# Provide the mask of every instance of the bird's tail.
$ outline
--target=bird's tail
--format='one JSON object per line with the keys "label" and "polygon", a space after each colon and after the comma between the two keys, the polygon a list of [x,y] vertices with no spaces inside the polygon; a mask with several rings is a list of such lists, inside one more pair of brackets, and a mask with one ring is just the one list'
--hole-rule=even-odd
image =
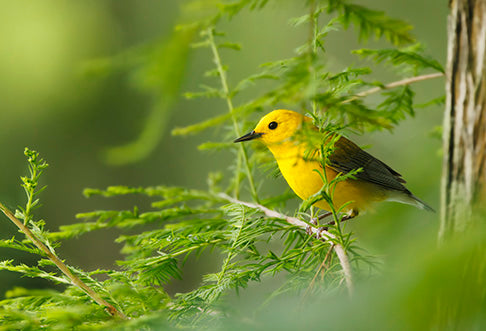
{"label": "bird's tail", "polygon": [[401,192],[397,194],[390,195],[388,199],[389,200],[407,204],[412,205],[418,208],[431,212],[435,212],[435,210],[426,203],[411,193],[407,190],[407,192]]}
{"label": "bird's tail", "polygon": [[425,202],[412,194],[410,194],[410,198],[412,198],[414,202],[413,205],[414,205],[419,208],[430,212],[436,212],[434,209]]}

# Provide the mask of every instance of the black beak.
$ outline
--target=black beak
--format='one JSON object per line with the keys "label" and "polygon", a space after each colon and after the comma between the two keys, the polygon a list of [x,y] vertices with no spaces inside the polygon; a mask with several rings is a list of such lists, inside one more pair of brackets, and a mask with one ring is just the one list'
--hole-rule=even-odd
{"label": "black beak", "polygon": [[263,133],[256,133],[255,131],[251,131],[251,132],[240,137],[234,140],[234,143],[241,142],[245,141],[252,140],[261,136],[262,136]]}

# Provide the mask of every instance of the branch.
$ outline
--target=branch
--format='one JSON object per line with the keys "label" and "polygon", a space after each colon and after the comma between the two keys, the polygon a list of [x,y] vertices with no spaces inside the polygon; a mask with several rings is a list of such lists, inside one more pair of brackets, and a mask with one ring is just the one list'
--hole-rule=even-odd
{"label": "branch", "polygon": [[[214,39],[214,34],[215,32],[213,27],[209,27],[206,32],[213,56],[213,59],[218,71],[225,99],[232,119],[234,131],[237,137],[241,136],[240,126],[236,117],[231,94],[228,85],[226,77],[226,73],[223,65],[221,59],[218,48]],[[238,144],[243,157],[246,173],[248,179],[251,192],[253,199],[257,202],[259,201],[255,183],[252,175],[249,158],[244,144]],[[236,177],[236,185],[239,186],[239,179]],[[238,188],[235,188],[235,196],[237,197]],[[239,176],[240,171],[237,172],[237,176]],[[239,170],[239,161],[237,166]]]}
{"label": "branch", "polygon": [[96,292],[83,282],[80,278],[73,274],[63,262],[44,244],[32,233],[30,229],[14,216],[15,215],[0,202],[0,210],[23,232],[40,250],[44,252],[47,256],[62,272],[66,276],[70,279],[71,283],[77,286],[81,289],[98,304],[102,306],[105,306],[110,315],[119,317],[124,319],[128,318],[123,313],[119,311],[112,305],[99,296]]}
{"label": "branch", "polygon": [[302,299],[304,299],[313,287],[316,280],[318,276],[322,269],[327,268],[326,265],[327,262],[333,250],[334,250],[335,244],[332,244],[323,261],[318,268],[313,278],[308,287],[304,293],[304,296],[303,294]]}
{"label": "branch", "polygon": [[383,90],[390,89],[400,86],[407,85],[417,82],[444,76],[444,73],[435,73],[431,74],[428,74],[404,79],[387,84],[383,86],[375,87],[365,91],[359,93],[352,97],[348,99],[343,101],[342,103],[348,103],[363,97],[379,92]]}
{"label": "branch", "polygon": [[[238,200],[231,197],[221,192],[218,196],[232,203],[243,205],[253,209],[256,209],[264,213],[267,217],[282,219],[288,223],[306,230],[309,224],[295,217],[288,216],[270,209],[262,205]],[[342,245],[335,243],[334,249],[340,262],[341,266],[349,293],[351,296],[353,293],[353,284],[351,268],[348,256]],[[323,240],[336,239],[336,236],[329,232],[315,227],[310,227],[310,231],[318,238]]]}

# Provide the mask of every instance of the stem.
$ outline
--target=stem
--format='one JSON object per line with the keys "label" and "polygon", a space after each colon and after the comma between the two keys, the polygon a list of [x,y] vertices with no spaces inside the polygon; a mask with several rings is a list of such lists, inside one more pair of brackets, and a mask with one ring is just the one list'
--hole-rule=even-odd
{"label": "stem", "polygon": [[240,182],[241,182],[240,178],[239,174],[240,176],[242,165],[242,153],[237,153],[236,170],[235,183],[234,192],[234,196],[235,198],[239,198],[240,188]]}
{"label": "stem", "polygon": [[311,282],[307,288],[302,298],[303,299],[305,299],[308,294],[312,289],[318,276],[322,269],[327,268],[326,264],[335,246],[333,243],[329,249],[323,261],[318,268]]}
{"label": "stem", "polygon": [[236,247],[236,245],[240,237],[243,230],[245,221],[245,216],[244,218],[243,216],[241,225],[239,226],[238,233],[234,239],[231,247],[227,256],[225,260],[221,271],[219,275],[218,276],[218,285],[220,284],[227,269],[230,262],[234,255],[234,251]]}
{"label": "stem", "polygon": [[0,210],[23,232],[40,250],[44,252],[51,261],[60,269],[62,273],[70,279],[71,283],[80,288],[97,303],[102,306],[105,306],[110,315],[119,317],[124,319],[128,318],[123,313],[119,311],[112,305],[99,296],[96,292],[83,282],[80,278],[73,274],[65,264],[31,232],[29,228],[25,226],[22,222],[15,217],[14,214],[1,203],[0,204]]}
{"label": "stem", "polygon": [[428,74],[404,79],[387,84],[381,87],[375,87],[365,91],[359,93],[352,97],[348,99],[343,101],[342,103],[348,103],[360,98],[379,92],[383,90],[394,88],[399,86],[408,85],[417,82],[444,76],[444,73],[435,73],[431,74]]}
{"label": "stem", "polygon": [[[230,94],[226,77],[226,74],[224,70],[219,52],[214,39],[214,29],[211,27],[207,29],[208,38],[214,58],[215,63],[220,77],[222,87],[227,105],[230,112],[235,133],[238,137],[241,136],[241,132],[238,123],[234,110],[234,108]],[[247,152],[245,147],[243,144],[239,144],[240,151],[243,157],[245,168],[249,182],[251,192],[253,199],[257,202],[259,201],[255,184],[251,173],[251,169]]]}
{"label": "stem", "polygon": [[[31,211],[34,193],[34,191],[32,190],[28,190],[27,195],[28,199],[25,210],[24,217],[24,223],[22,224],[26,225],[28,224],[31,217]],[[35,171],[34,174],[35,176]]]}
{"label": "stem", "polygon": [[[317,80],[317,74],[315,68],[313,64],[317,56],[318,44],[317,35],[318,37],[318,16],[315,9],[315,0],[311,1],[310,12],[311,17],[310,22],[310,32],[312,44],[312,50],[310,56],[310,70],[313,74],[313,79],[315,83]],[[312,106],[312,111],[315,116],[317,109],[317,101],[313,97]]]}
{"label": "stem", "polygon": [[222,239],[216,239],[208,242],[202,243],[196,246],[192,246],[182,250],[178,251],[175,253],[171,253],[167,254],[167,258],[170,258],[178,256],[192,251],[208,245],[212,245],[223,241]]}
{"label": "stem", "polygon": [[[308,229],[307,223],[297,218],[282,214],[259,204],[241,201],[233,198],[221,192],[218,196],[232,203],[240,204],[262,212],[268,217],[281,219],[292,225],[305,229]],[[350,265],[349,258],[343,246],[338,243],[334,243],[334,250],[340,262],[344,275],[344,277],[349,294],[352,295],[354,290],[351,267]],[[336,236],[329,232],[312,226],[309,230],[318,238],[323,240],[336,239]]]}
{"label": "stem", "polygon": [[[30,182],[24,182],[23,186],[26,192],[27,197],[27,201],[25,210],[24,215],[24,220],[23,225],[27,225],[32,217],[31,214],[33,201],[35,193],[35,188],[28,184]],[[33,181],[37,181],[39,175],[37,173],[37,167],[31,164],[29,164],[30,176],[30,180]]]}

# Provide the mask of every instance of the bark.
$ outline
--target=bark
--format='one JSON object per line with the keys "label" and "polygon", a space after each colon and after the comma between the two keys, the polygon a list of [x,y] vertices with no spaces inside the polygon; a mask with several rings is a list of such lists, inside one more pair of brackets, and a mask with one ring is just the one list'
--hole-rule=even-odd
{"label": "bark", "polygon": [[440,239],[444,239],[456,232],[464,231],[472,221],[475,210],[486,205],[486,76],[486,0],[451,0],[449,4],[450,10],[448,21],[448,46],[446,92],[446,108],[443,129],[443,170],[442,183]]}

